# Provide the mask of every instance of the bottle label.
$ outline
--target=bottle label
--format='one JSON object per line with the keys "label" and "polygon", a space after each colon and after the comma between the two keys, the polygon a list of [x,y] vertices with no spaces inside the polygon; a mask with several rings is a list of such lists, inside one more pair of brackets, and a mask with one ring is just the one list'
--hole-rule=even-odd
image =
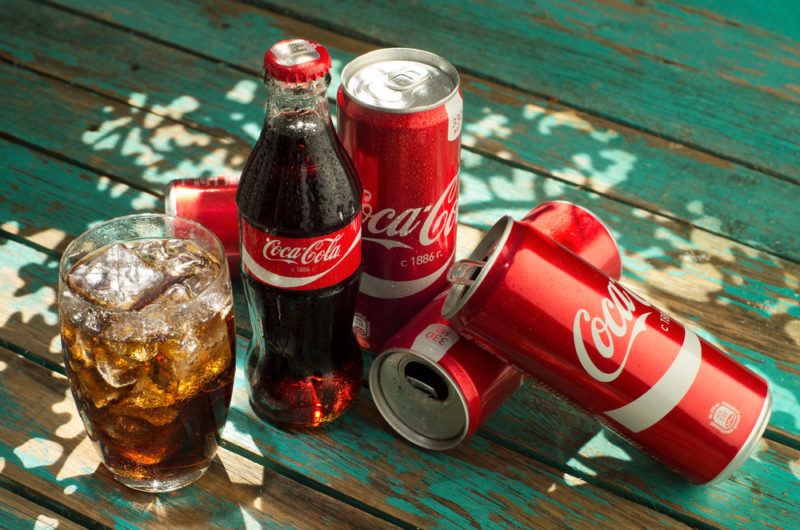
{"label": "bottle label", "polygon": [[337,284],[354,273],[361,264],[361,216],[357,215],[349,225],[333,233],[309,238],[291,238],[267,233],[252,225],[244,217],[240,218],[242,263],[250,276],[268,285],[289,290],[308,290],[321,289]]}

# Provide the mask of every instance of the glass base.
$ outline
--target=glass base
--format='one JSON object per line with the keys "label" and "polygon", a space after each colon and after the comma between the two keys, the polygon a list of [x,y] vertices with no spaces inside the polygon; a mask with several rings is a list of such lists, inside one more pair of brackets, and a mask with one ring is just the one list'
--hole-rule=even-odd
{"label": "glass base", "polygon": [[114,474],[114,478],[123,485],[135,490],[152,493],[160,493],[172,491],[182,488],[194,482],[204,475],[208,468],[206,467],[180,476],[174,477],[167,479],[134,479]]}

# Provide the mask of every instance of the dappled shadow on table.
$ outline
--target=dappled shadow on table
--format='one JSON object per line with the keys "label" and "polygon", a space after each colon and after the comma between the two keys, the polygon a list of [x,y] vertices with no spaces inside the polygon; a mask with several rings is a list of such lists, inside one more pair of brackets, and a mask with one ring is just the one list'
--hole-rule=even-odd
{"label": "dappled shadow on table", "polygon": [[[17,380],[18,396],[9,396],[12,415],[4,428],[17,431],[12,447],[4,447],[6,464],[49,484],[48,496],[77,495],[89,507],[97,498],[110,499],[126,520],[184,525],[207,523],[242,526],[267,511],[281,487],[266,464],[277,459],[286,468],[336,488],[352,479],[359,484],[348,494],[356,497],[359,487],[376,487],[399,507],[414,497],[407,480],[421,479],[433,500],[418,500],[415,509],[425,514],[456,509],[458,491],[430,478],[449,477],[473,488],[470,459],[496,447],[492,440],[534,456],[561,471],[552,488],[581,488],[587,480],[605,484],[624,482],[644,498],[655,489],[675,502],[707,495],[685,485],[589,417],[531,387],[524,388],[490,421],[485,435],[448,454],[424,452],[399,441],[380,420],[363,391],[358,409],[321,434],[285,434],[260,426],[247,405],[240,352],[233,410],[225,433],[230,445],[215,461],[208,475],[185,490],[156,497],[119,487],[98,463],[62,378],[10,355],[0,377],[31,378],[36,384],[26,388],[25,379]],[[568,145],[581,145],[568,167],[542,168],[542,172],[585,179],[577,186],[465,151],[461,176],[460,222],[485,229],[502,214],[519,217],[541,201],[567,199],[590,208],[608,223],[624,251],[625,280],[686,320],[711,330],[705,334],[771,381],[777,399],[773,423],[792,433],[799,429],[797,380],[778,380],[782,370],[798,362],[797,266],[683,223],[658,216],[587,190],[595,174],[604,172],[604,192],[614,191],[610,181],[630,184],[647,177],[647,167],[613,130],[598,131],[579,119],[544,111],[532,115],[519,108],[519,115],[466,117],[465,134],[475,144],[490,142],[505,123],[550,121],[541,129],[543,145],[573,136]],[[261,124],[263,90],[253,80],[241,80],[222,96],[223,104],[194,119],[202,104],[190,94],[162,102],[145,94],[131,94],[127,104],[108,102],[76,120],[75,130],[64,132],[80,138],[83,151],[69,152],[70,158],[111,172],[135,189],[124,189],[85,170],[80,178],[92,185],[96,210],[70,209],[69,197],[61,197],[52,220],[20,224],[13,210],[2,210],[0,224],[14,240],[3,240],[5,286],[1,288],[5,309],[0,315],[0,339],[30,359],[60,363],[56,303],[57,255],[73,237],[108,216],[153,209],[152,195],[174,178],[238,173]],[[523,475],[532,468],[494,472],[492,480],[520,480],[513,486],[527,492]],[[688,219],[703,215],[703,198],[680,213]],[[371,467],[357,463],[366,456],[384,459]],[[247,326],[239,297],[237,323]],[[788,463],[778,463],[789,479],[793,476]],[[24,246],[23,240],[37,242],[44,250]]]}

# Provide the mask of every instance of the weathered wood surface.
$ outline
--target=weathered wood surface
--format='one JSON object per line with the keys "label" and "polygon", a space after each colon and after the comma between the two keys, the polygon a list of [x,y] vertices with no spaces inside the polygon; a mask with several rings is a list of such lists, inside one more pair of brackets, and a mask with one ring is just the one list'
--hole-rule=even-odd
{"label": "weathered wood surface", "polygon": [[[647,133],[566,107],[546,98],[537,97],[470,75],[463,75],[465,110],[463,142],[475,151],[571,182],[663,215],[687,221],[704,229],[792,259],[800,259],[800,242],[791,212],[772,208],[776,196],[800,202],[800,187],[743,166]],[[232,1],[220,6],[211,0],[162,3],[152,0],[134,3],[118,2],[96,15],[92,1],[66,2],[73,8],[140,31],[158,42],[87,24],[84,18],[41,10],[41,17],[25,22],[38,41],[20,45],[12,38],[4,39],[1,54],[56,75],[126,99],[129,93],[120,94],[119,86],[136,87],[148,96],[145,106],[173,104],[177,89],[203,99],[197,107],[181,117],[190,123],[208,124],[225,135],[235,131],[247,138],[260,126],[263,91],[254,84],[266,43],[300,34],[324,42],[333,55],[335,72],[356,55],[375,46]],[[196,47],[198,32],[215,41],[215,46]],[[204,56],[233,65],[235,70],[202,61]],[[135,57],[126,57],[131,46],[143,51]],[[168,42],[181,49],[167,51],[160,43]],[[56,33],[41,30],[47,26],[60,28]],[[796,156],[796,150],[787,149],[783,156]],[[182,20],[178,27],[171,20]]]}
{"label": "weathered wood surface", "polygon": [[[449,58],[466,71],[523,90],[555,98],[577,108],[683,143],[798,181],[800,177],[800,142],[797,104],[800,100],[800,43],[789,37],[734,25],[669,2],[571,2],[555,0],[532,3],[521,0],[488,3],[476,1],[453,1],[417,4],[413,10],[397,2],[352,0],[337,3],[337,9],[326,9],[326,1],[257,0],[259,4],[274,7],[293,17],[302,17],[346,35],[359,35],[388,46],[411,42]],[[782,16],[800,25],[800,8],[782,3]]]}
{"label": "weathered wood surface", "polygon": [[[625,281],[663,307],[706,330],[708,337],[768,378],[774,389],[779,403],[772,423],[787,440],[800,441],[800,414],[797,403],[800,383],[795,375],[800,369],[800,291],[800,265],[687,225],[574,186],[566,184],[471,153],[463,153],[460,220],[483,229],[504,213],[520,216],[537,203],[549,199],[568,199],[588,206],[612,226],[625,253]],[[17,138],[55,152],[68,153],[70,158],[142,188],[158,192],[170,175],[198,170],[197,157],[207,156],[202,148],[215,137],[181,122],[161,121],[159,115],[63,84],[56,84],[32,72],[0,64],[0,81],[13,89],[3,102],[0,129],[16,131]],[[220,139],[214,150],[218,159],[243,161],[249,149],[245,138],[234,136]],[[39,215],[40,221],[25,230],[32,234],[50,232],[48,216],[38,213],[37,201],[8,211],[9,223],[29,215]],[[53,101],[53,109],[47,116],[35,113],[30,101]],[[89,128],[108,129],[105,135],[88,145],[83,140]],[[106,191],[98,184],[99,193],[113,197],[125,188]],[[169,149],[154,150],[168,139]],[[198,145],[189,140],[203,139]],[[26,194],[15,200],[26,200]],[[34,98],[20,96],[34,94]]]}
{"label": "weathered wood surface", "polygon": [[[732,479],[708,489],[687,487],[684,482],[601,428],[596,421],[538,389],[525,388],[512,398],[489,424],[485,433],[524,454],[530,454],[554,467],[576,475],[565,482],[596,481],[615,491],[658,507],[674,516],[726,526],[738,524],[737,514],[726,509],[730,502],[747,503],[777,524],[792,520],[793,512],[785,497],[774,492],[791,492],[797,483],[792,478],[791,467],[800,454],[779,444],[765,441],[763,451]],[[12,271],[16,269],[26,271],[30,295],[18,294],[16,306],[25,308],[22,314],[0,314],[0,322],[7,322],[0,330],[0,339],[16,344],[40,358],[53,363],[60,363],[53,302],[54,266],[35,268],[36,263],[55,263],[55,258],[10,241],[5,247],[7,258],[0,261],[0,270]],[[246,449],[272,455],[283,463],[284,446],[276,447],[273,433],[259,434],[263,429],[249,411],[244,393],[234,402],[235,411],[229,439]],[[10,159],[21,161],[27,178],[52,172],[67,175],[76,170],[65,163],[30,154],[26,148],[10,145],[0,151]],[[141,203],[145,192],[134,192],[118,184],[117,194],[129,196],[130,202],[110,202],[107,215],[122,215],[136,211],[132,205]],[[303,473],[320,468],[326,459],[336,453],[352,453],[351,443],[333,447],[324,455],[295,470]],[[83,170],[82,176],[64,180],[63,185],[78,190],[81,184],[91,187],[94,182],[100,188],[104,178]],[[63,246],[67,234],[53,234],[52,238],[39,238],[40,243],[52,248]],[[91,224],[98,214],[90,210],[75,210],[76,223]],[[33,237],[53,218],[51,214],[26,225]],[[26,312],[46,321],[33,326],[25,316]],[[244,310],[236,312],[240,326],[245,322]],[[369,421],[379,423],[370,407]],[[51,198],[31,195],[46,204]],[[412,462],[416,454],[412,449],[407,456]]]}
{"label": "weathered wood surface", "polygon": [[0,489],[0,528],[6,528],[10,529],[34,527],[38,530],[47,530],[52,529],[71,530],[85,528],[70,520],[51,511],[41,505],[19,496],[6,489]]}
{"label": "weathered wood surface", "polygon": [[[587,484],[582,485],[571,476],[487,440],[480,440],[447,454],[421,452],[398,439],[382,423],[365,390],[354,411],[320,433],[288,433],[264,424],[254,416],[247,403],[246,384],[242,371],[246,340],[238,340],[237,376],[232,407],[224,438],[238,447],[237,451],[266,468],[286,468],[322,485],[415,524],[444,526],[500,523],[513,526],[534,524],[538,521],[562,521],[602,523],[607,520],[615,520],[623,524],[640,523],[675,525],[677,521]],[[51,324],[44,333],[28,336],[22,347],[28,357],[49,361],[55,370],[61,369],[47,353],[57,341],[57,328]],[[9,256],[37,256],[30,261],[52,261],[52,257],[12,241],[6,241],[4,247],[14,250],[0,256],[0,271],[12,269],[5,262]],[[38,314],[46,314],[55,308],[36,307],[38,303],[48,304],[47,297],[32,296],[25,301],[25,308]],[[0,330],[0,340],[22,342],[3,326]],[[37,436],[45,436],[47,427],[36,430]],[[108,484],[109,495],[120,489]],[[212,478],[197,482],[199,488]],[[35,400],[38,391],[25,398]],[[10,450],[17,442],[7,441]],[[18,436],[31,436],[27,430]],[[9,440],[9,434],[3,433],[3,440]],[[61,391],[58,401],[66,399]]]}
{"label": "weathered wood surface", "polygon": [[[757,520],[762,526],[793,527],[797,517],[800,433],[800,293],[796,212],[786,204],[797,204],[797,135],[787,135],[781,156],[768,136],[791,132],[791,112],[775,103],[752,129],[753,142],[703,132],[720,120],[718,100],[667,121],[659,101],[653,111],[634,99],[629,114],[608,114],[607,96],[633,87],[565,87],[569,106],[531,95],[534,84],[509,88],[504,65],[493,83],[485,64],[445,50],[462,39],[448,27],[427,35],[408,31],[418,47],[442,38],[453,42],[430,45],[472,74],[464,77],[466,103],[461,221],[483,229],[502,213],[520,215],[542,200],[560,197],[587,205],[610,223],[625,251],[626,282],[669,310],[709,330],[704,334],[769,379],[776,397],[775,415],[757,454],[730,480],[708,488],[691,488],[573,408],[530,386],[517,393],[469,444],[447,454],[422,453],[399,440],[380,421],[365,392],[355,411],[319,436],[283,432],[261,424],[248,409],[241,369],[215,484],[197,483],[201,497],[229,480],[238,486],[222,495],[219,524],[280,523],[297,499],[328,498],[369,523],[457,525],[654,524],[738,527]],[[0,2],[0,58],[20,66],[0,65],[0,131],[12,141],[0,140],[3,191],[0,195],[0,236],[0,278],[0,341],[28,359],[4,352],[49,381],[48,369],[61,372],[53,290],[58,253],[93,222],[126,213],[160,208],[160,191],[171,178],[238,171],[261,124],[263,91],[256,80],[262,52],[271,41],[300,34],[330,44],[336,74],[351,57],[373,47],[375,30],[388,42],[406,44],[393,29],[359,25],[360,12],[344,21],[337,9],[324,19],[355,39],[242,3],[123,1],[101,8],[85,0],[63,1],[67,8],[24,2]],[[713,0],[702,0],[703,8],[670,4],[577,6],[549,1],[534,23],[569,37],[565,58],[575,61],[575,49],[601,65],[621,66],[601,49],[610,35],[618,35],[621,50],[636,50],[634,80],[653,72],[652,84],[671,79],[655,58],[676,57],[694,68],[685,77],[689,91],[736,80],[712,74],[750,64],[734,75],[760,77],[779,89],[755,89],[758,102],[781,96],[778,82],[797,65],[775,66],[788,47],[764,57],[751,50],[723,57],[718,52],[725,35],[745,35],[744,43],[783,42],[776,35],[791,35],[791,23],[761,20],[757,29],[730,5],[716,11]],[[17,507],[38,498],[20,487],[36,475],[58,514],[87,513],[109,525],[152,520],[152,511],[107,520],[65,490],[51,469],[29,477],[5,454],[1,463],[19,478],[8,491]],[[656,23],[666,12],[684,21],[693,41],[681,44],[659,32],[658,49],[635,29]],[[102,487],[118,495],[113,513],[132,510],[106,472],[74,478],[76,487]],[[277,513],[263,503],[265,468],[276,475],[284,502]],[[708,53],[685,57],[705,34],[721,31],[730,26]],[[211,507],[189,515],[189,503],[173,502],[168,513],[200,522]],[[548,70],[525,73],[524,83],[547,83]],[[474,229],[459,227],[461,251],[478,235]],[[250,334],[238,297],[237,316],[240,332]],[[615,23],[624,8],[639,26]],[[751,144],[767,139],[763,157],[753,156]],[[572,73],[606,82],[594,69]],[[786,111],[785,119],[766,124],[775,109]],[[472,20],[465,36],[492,21]],[[730,118],[737,125],[759,106]],[[765,64],[762,77],[748,61]],[[516,32],[525,24],[500,21]],[[569,63],[559,75],[570,76]]]}
{"label": "weathered wood surface", "polygon": [[65,377],[0,346],[0,393],[5,411],[0,422],[1,450],[5,465],[3,478],[32,489],[39,495],[108,526],[163,527],[187,527],[216,526],[232,528],[245,526],[250,520],[269,525],[306,528],[357,527],[368,529],[390,527],[388,523],[289,478],[225,448],[221,448],[205,477],[192,485],[177,492],[155,496],[120,487],[106,469],[100,465],[99,458],[84,429]]}

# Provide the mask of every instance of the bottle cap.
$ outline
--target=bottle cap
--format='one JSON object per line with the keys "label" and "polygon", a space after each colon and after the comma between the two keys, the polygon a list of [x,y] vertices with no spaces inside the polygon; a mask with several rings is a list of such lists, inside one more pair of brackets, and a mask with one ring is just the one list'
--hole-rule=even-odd
{"label": "bottle cap", "polygon": [[331,65],[331,60],[328,51],[321,45],[315,42],[303,39],[293,39],[277,42],[266,52],[264,59],[264,67],[266,74],[277,80],[287,82],[304,82],[314,80],[327,74]]}

